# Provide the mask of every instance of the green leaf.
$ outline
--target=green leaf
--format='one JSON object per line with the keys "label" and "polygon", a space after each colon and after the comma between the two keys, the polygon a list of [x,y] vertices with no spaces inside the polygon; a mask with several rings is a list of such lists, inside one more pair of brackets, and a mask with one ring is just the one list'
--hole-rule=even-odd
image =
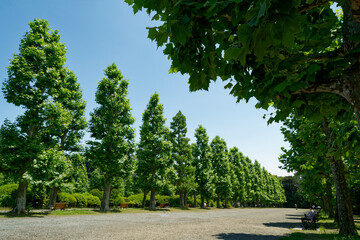
{"label": "green leaf", "polygon": [[224,59],[228,61],[231,60],[236,60],[239,56],[241,53],[241,49],[239,48],[230,48],[226,50],[224,55]]}

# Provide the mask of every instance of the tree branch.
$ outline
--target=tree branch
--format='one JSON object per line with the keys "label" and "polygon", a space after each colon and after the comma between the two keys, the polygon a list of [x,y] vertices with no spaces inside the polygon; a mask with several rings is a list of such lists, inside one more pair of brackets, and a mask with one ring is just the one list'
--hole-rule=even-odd
{"label": "tree branch", "polygon": [[301,8],[298,9],[298,12],[301,13],[308,11],[323,5],[331,1],[327,0],[321,0],[319,1],[315,1],[311,4],[307,5],[305,5]]}
{"label": "tree branch", "polygon": [[330,52],[322,53],[311,54],[306,56],[306,61],[327,61],[331,59],[334,59],[339,57],[343,57],[344,55],[341,48],[335,50]]}

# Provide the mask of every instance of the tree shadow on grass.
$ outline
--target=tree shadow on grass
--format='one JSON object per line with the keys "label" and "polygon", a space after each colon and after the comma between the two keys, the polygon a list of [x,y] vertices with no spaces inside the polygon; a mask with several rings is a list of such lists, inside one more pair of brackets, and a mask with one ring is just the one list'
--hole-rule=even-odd
{"label": "tree shadow on grass", "polygon": [[49,212],[32,212],[24,214],[19,214],[11,212],[2,212],[1,211],[0,216],[3,216],[7,218],[22,218],[26,217],[39,218],[43,218],[48,215],[49,215]]}
{"label": "tree shadow on grass", "polygon": [[281,236],[269,235],[262,235],[254,234],[236,233],[221,233],[219,234],[213,235],[216,239],[231,240],[275,240],[279,238]]}

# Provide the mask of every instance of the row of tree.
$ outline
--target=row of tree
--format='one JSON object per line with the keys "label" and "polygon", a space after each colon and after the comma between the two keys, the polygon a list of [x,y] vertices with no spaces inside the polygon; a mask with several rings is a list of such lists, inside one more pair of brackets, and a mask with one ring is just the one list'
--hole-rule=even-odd
{"label": "row of tree", "polygon": [[186,117],[180,112],[173,118],[170,129],[166,127],[163,115],[163,107],[159,102],[159,97],[157,93],[152,96],[144,112],[140,132],[140,142],[135,145],[135,131],[132,126],[135,120],[131,115],[131,108],[127,96],[128,82],[114,63],[105,69],[105,77],[99,82],[96,94],[96,101],[99,106],[90,114],[89,131],[93,140],[87,142],[86,150],[81,147],[80,141],[87,126],[85,116],[85,103],[82,99],[80,87],[74,74],[65,67],[65,46],[60,43],[60,37],[57,31],[51,31],[47,21],[35,19],[30,25],[30,31],[26,33],[20,44],[19,53],[14,55],[8,68],[8,77],[1,88],[7,101],[23,108],[25,112],[13,122],[6,120],[0,130],[0,171],[8,178],[20,183],[13,212],[25,213],[26,205],[26,193],[29,183],[47,185],[51,190],[49,207],[53,206],[60,187],[66,183],[72,182],[80,186],[86,186],[87,179],[85,165],[102,175],[104,182],[104,193],[101,205],[101,211],[108,211],[111,191],[114,182],[131,177],[137,188],[144,192],[144,203],[148,192],[150,192],[150,209],[155,209],[155,193],[165,184],[174,184],[180,196],[180,207],[186,206],[187,195],[193,194],[194,198],[200,194],[203,207],[205,199],[209,200],[215,192],[217,199],[217,206],[220,207],[220,199],[225,201],[227,207],[229,199],[244,204],[261,205],[280,204],[285,201],[283,189],[277,177],[268,173],[257,161],[253,164],[235,148],[228,150],[225,141],[217,136],[210,142],[205,129],[201,125],[195,132],[196,143],[191,145],[187,137]]}

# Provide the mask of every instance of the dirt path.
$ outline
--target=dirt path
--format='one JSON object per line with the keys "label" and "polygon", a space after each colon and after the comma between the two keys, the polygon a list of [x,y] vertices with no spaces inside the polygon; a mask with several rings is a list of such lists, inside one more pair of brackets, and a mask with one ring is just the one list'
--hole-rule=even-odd
{"label": "dirt path", "polygon": [[60,216],[52,217],[0,218],[0,239],[67,239],[141,239],[222,239],[240,239],[253,240],[253,239],[268,240],[277,239],[290,233],[289,228],[299,226],[300,218],[306,210],[284,209],[225,209],[223,210],[213,210],[191,211],[169,212],[129,213],[94,215]]}

